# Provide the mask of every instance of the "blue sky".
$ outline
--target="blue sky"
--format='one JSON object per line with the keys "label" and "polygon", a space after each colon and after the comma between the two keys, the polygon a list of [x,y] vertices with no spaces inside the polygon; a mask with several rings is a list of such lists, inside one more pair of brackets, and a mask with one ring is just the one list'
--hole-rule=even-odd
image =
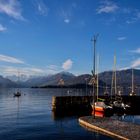
{"label": "blue sky", "polygon": [[44,75],[56,73],[62,71],[68,71],[78,75],[85,73],[91,73],[93,54],[93,46],[91,39],[95,34],[99,33],[97,44],[97,51],[100,57],[99,71],[111,70],[113,66],[113,59],[114,53],[116,53],[117,59],[117,69],[122,69],[134,67],[139,69],[140,63],[140,0],[131,1],[133,0],[0,0],[0,75],[10,75],[17,74],[18,71],[23,74],[30,75]]}

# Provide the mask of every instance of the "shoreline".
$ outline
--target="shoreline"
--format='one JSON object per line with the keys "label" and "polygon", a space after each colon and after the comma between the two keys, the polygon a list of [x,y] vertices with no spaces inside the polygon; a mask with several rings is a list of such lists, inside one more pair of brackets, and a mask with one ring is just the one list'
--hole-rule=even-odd
{"label": "shoreline", "polygon": [[135,124],[128,122],[124,122],[110,118],[102,118],[96,117],[94,120],[93,116],[87,116],[83,117],[80,117],[79,120],[80,125],[81,125],[86,128],[93,131],[98,132],[105,135],[110,136],[110,137],[119,139],[123,140],[127,140],[131,139],[132,140],[136,140],[140,139],[140,133],[139,135],[140,129],[140,125]]}

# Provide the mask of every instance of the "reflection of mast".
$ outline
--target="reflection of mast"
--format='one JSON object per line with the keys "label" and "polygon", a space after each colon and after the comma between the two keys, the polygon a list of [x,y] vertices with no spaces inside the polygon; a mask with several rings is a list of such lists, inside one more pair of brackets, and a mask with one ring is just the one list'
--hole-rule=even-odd
{"label": "reflection of mast", "polygon": [[19,113],[20,101],[19,100],[21,99],[17,98],[17,121],[19,118]]}

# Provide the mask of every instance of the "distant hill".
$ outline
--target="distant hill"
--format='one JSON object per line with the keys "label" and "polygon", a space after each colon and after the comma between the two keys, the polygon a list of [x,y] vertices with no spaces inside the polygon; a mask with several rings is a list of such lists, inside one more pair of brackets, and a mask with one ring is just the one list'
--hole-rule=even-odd
{"label": "distant hill", "polygon": [[27,81],[30,77],[23,74],[21,74],[19,78],[17,75],[12,75],[6,76],[6,78],[12,81],[17,82],[18,80],[24,82],[22,81]]}
{"label": "distant hill", "polygon": [[[117,85],[120,86],[131,86],[132,80],[132,69],[128,69],[126,70],[116,71],[116,75]],[[106,83],[107,85],[111,85],[112,77],[112,71],[105,71],[107,72],[103,72],[99,74],[99,79]],[[140,85],[140,70],[136,69],[134,69],[134,84],[138,86]]]}
{"label": "distant hill", "polygon": [[62,79],[66,82],[65,83],[71,79],[75,77],[76,76],[71,73],[67,72],[62,72],[60,73],[59,73],[52,75],[47,76],[39,77],[32,78],[23,83],[25,86],[33,87],[34,86],[38,86],[53,85],[58,85],[59,80]]}
{"label": "distant hill", "polygon": [[[89,74],[85,74],[77,76],[73,75],[72,73],[66,72],[62,72],[52,75],[44,76],[32,77],[27,80],[23,82],[19,82],[21,83],[19,84],[1,76],[0,77],[0,87],[15,87],[19,86],[24,87],[42,87],[53,86],[57,86],[60,79],[63,79],[66,86],[71,86],[75,85],[78,86],[85,87],[86,83],[88,84],[92,76]],[[116,71],[117,79],[117,86],[125,87],[130,89],[131,87],[132,74],[132,70],[131,69],[127,69],[127,70]],[[106,85],[111,86],[112,76],[112,71],[106,71],[99,74],[99,85],[102,86],[102,85],[104,86]],[[134,69],[134,82],[135,86],[140,87],[140,70],[136,69]]]}
{"label": "distant hill", "polygon": [[[61,79],[63,79],[64,83],[64,86],[73,87],[84,87],[84,89],[86,84],[89,85],[89,81],[91,80],[92,76],[88,74],[84,74],[82,75],[76,76],[71,73],[66,72],[63,72],[56,74],[45,78],[44,76],[44,79],[41,79],[41,82],[38,78],[38,84],[35,82],[37,79],[27,80],[30,81],[32,83],[31,81],[34,80],[34,85],[31,86],[43,87],[47,87],[54,86],[52,87],[56,86],[57,87],[60,80]],[[101,81],[98,82],[102,85],[104,84],[104,85],[106,84]]]}
{"label": "distant hill", "polygon": [[14,82],[8,79],[1,76],[0,77],[0,88],[4,88],[17,87],[18,85]]}

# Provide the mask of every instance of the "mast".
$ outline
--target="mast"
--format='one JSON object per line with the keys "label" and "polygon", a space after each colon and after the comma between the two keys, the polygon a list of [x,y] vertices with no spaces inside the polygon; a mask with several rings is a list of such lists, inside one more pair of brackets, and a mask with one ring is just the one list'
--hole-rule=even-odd
{"label": "mast", "polygon": [[95,69],[96,63],[95,64],[96,60],[96,44],[98,36],[98,35],[99,34],[95,35],[94,34],[93,39],[90,40],[93,42],[93,71],[92,72],[94,81],[93,84],[93,97],[94,95],[93,100],[94,114],[94,120],[95,118],[95,91],[96,77],[96,72],[95,74],[96,67]]}
{"label": "mast", "polygon": [[18,76],[17,74],[18,78],[17,80],[18,84],[18,87],[17,92],[20,92],[19,88],[20,84],[20,77],[19,79],[20,73],[18,69]]}
{"label": "mast", "polygon": [[97,80],[97,102],[98,100],[99,88],[99,54],[97,57],[97,66],[96,70]]}
{"label": "mast", "polygon": [[117,88],[116,75],[116,55],[114,55],[114,63],[112,75],[111,89],[111,100],[112,102],[113,91],[115,96],[116,96],[117,92]]}
{"label": "mast", "polygon": [[117,93],[117,88],[116,75],[116,55],[114,55],[114,73],[115,85],[115,96]]}
{"label": "mast", "polygon": [[133,67],[132,70],[132,95],[134,92],[134,76]]}

